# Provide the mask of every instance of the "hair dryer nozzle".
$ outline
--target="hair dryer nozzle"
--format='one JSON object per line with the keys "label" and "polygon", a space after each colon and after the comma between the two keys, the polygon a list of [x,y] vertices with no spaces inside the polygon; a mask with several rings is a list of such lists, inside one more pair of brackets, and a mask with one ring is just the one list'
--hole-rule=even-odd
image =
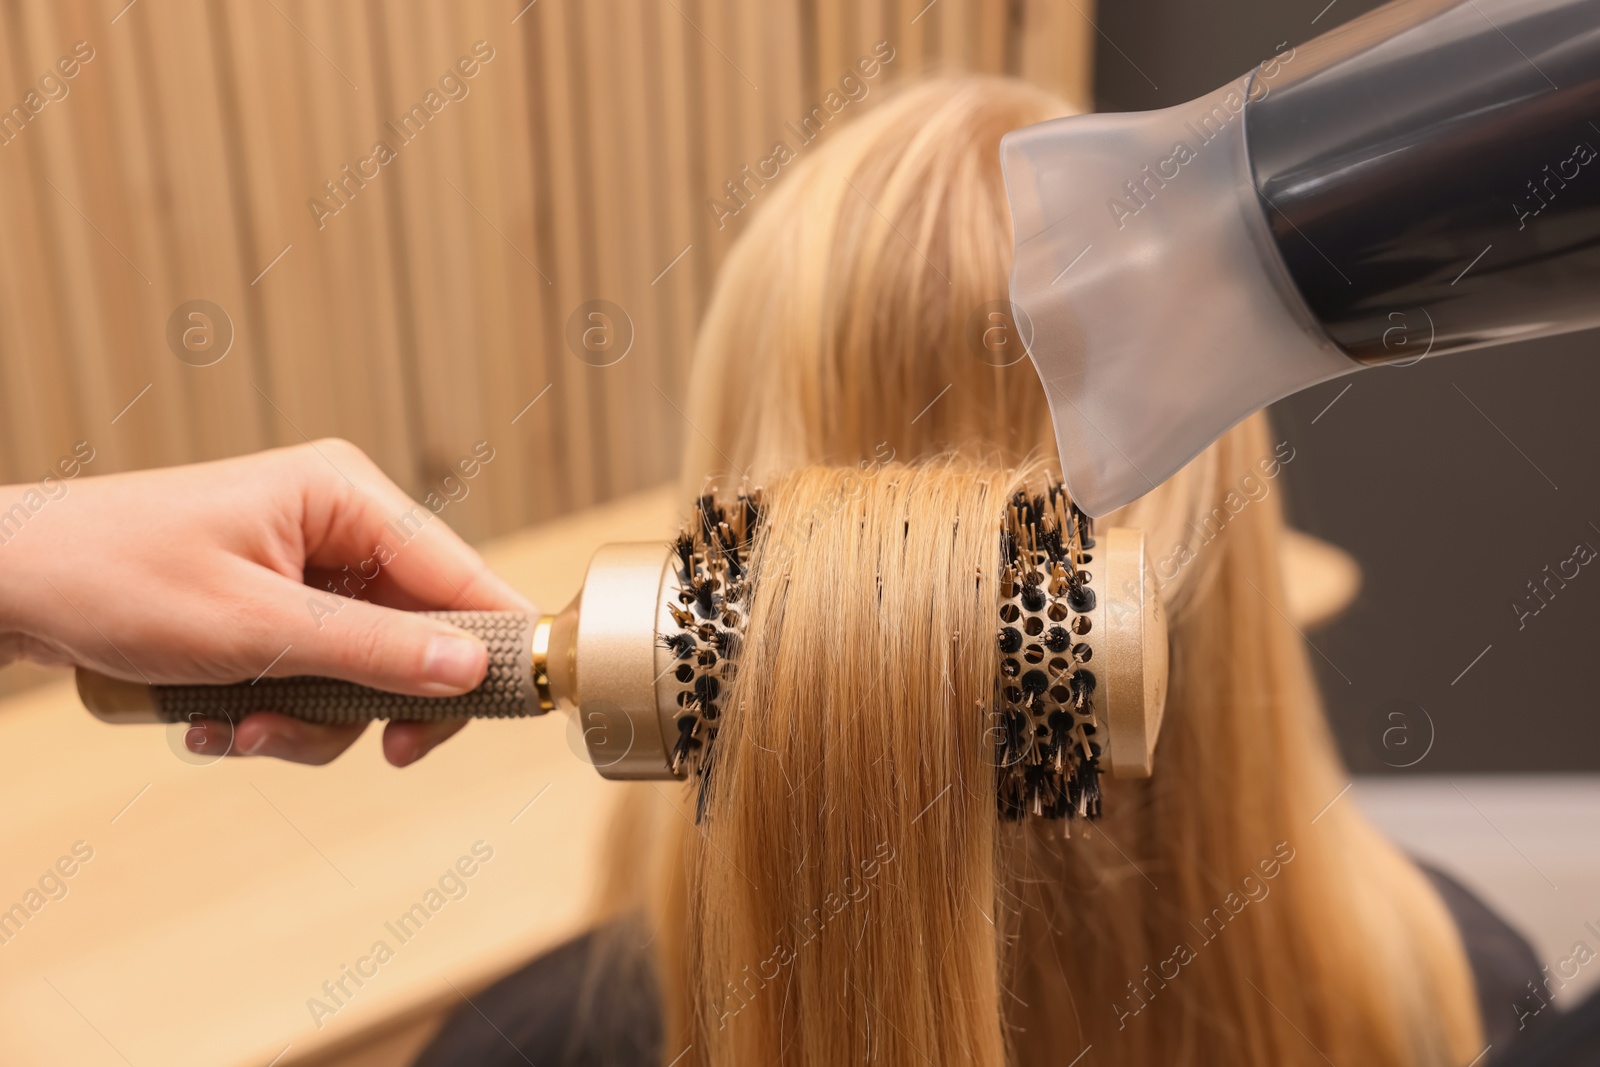
{"label": "hair dryer nozzle", "polygon": [[1016,240],[1010,295],[1017,327],[1047,391],[1063,472],[1074,501],[1098,517],[1147,493],[1240,419],[1280,397],[1360,367],[1328,340],[1281,265],[1253,185],[1244,134],[1246,101],[1271,88],[1257,73],[1186,105],[1160,111],[1069,117],[1014,131],[1002,139],[1001,156]]}

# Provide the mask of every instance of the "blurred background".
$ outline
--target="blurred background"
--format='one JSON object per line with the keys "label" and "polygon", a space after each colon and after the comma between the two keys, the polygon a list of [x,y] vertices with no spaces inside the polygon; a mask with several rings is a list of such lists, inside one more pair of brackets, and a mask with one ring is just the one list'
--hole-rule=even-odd
{"label": "blurred background", "polygon": [[[496,446],[494,466],[448,519],[464,535],[478,540],[664,481],[675,473],[685,424],[678,412],[694,331],[718,266],[760,188],[745,177],[783,139],[796,149],[897,82],[938,70],[1020,74],[1087,105],[1091,24],[1069,4],[1019,0],[860,3],[814,0],[745,4],[697,0],[428,4],[160,1],[62,4],[7,2],[0,79],[9,106],[79,40],[95,50],[61,102],[52,102],[0,151],[0,361],[0,479],[30,481],[81,438],[95,445],[94,473],[215,458],[334,434],[354,441],[419,499],[481,438]],[[205,368],[175,358],[166,339],[172,313],[191,300],[210,301],[232,322],[232,351]],[[617,351],[610,367],[575,359],[567,332],[592,327],[586,304],[602,300]],[[453,96],[438,83],[478,44],[479,70]],[[444,104],[408,142],[410,112],[431,90]],[[855,71],[881,41],[892,56],[871,79]],[[379,139],[395,148],[392,163],[363,167]],[[853,75],[863,86],[850,101],[838,83]],[[837,116],[823,106],[830,91],[846,100]]]}
{"label": "blurred background", "polygon": [[[762,193],[750,175],[781,140],[800,151],[898,83],[937,71],[1012,73],[1103,111],[1177,105],[1376,5],[1368,0],[1116,0],[625,0],[319,4],[302,0],[3,0],[0,20],[0,483],[30,482],[87,441],[92,474],[218,458],[335,434],[360,446],[547,607],[573,593],[592,544],[670,525],[685,385],[694,332],[721,260]],[[403,776],[384,767],[370,736],[332,769],[190,762],[162,732],[112,731],[91,723],[57,675],[19,665],[0,671],[0,801],[23,816],[0,835],[0,908],[81,840],[97,851],[70,888],[0,950],[0,1013],[19,1022],[0,1037],[5,1063],[398,1064],[462,998],[570,931],[581,915],[591,850],[583,843],[608,803],[558,722],[477,726]],[[1600,719],[1593,714],[1587,655],[1600,617],[1600,579],[1579,579],[1521,628],[1512,603],[1580,541],[1600,546],[1590,402],[1599,372],[1592,333],[1370,373],[1277,404],[1275,423],[1296,454],[1280,484],[1295,524],[1352,552],[1365,579],[1346,614],[1308,637],[1356,796],[1403,845],[1453,870],[1518,925],[1552,966],[1600,919]],[[336,1016],[315,1026],[305,1003],[447,866],[481,839],[499,849],[471,894]],[[483,441],[495,457],[469,482],[452,472]],[[69,55],[77,74],[42,82]]]}

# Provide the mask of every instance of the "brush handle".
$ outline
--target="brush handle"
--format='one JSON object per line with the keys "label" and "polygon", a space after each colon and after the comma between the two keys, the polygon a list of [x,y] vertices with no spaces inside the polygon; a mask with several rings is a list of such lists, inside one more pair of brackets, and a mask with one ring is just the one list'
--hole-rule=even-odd
{"label": "brush handle", "polygon": [[[346,724],[382,719],[405,721],[516,717],[541,714],[545,710],[535,681],[532,647],[538,616],[515,612],[440,611],[421,613],[461,628],[482,640],[489,649],[490,664],[484,681],[472,691],[455,697],[419,697],[402,695],[339,680],[308,676],[273,678],[223,685],[159,685],[136,688],[138,700],[148,693],[149,711],[158,721],[177,722],[212,719],[236,722],[255,711],[272,711],[317,724]],[[90,699],[80,676],[80,692]]]}

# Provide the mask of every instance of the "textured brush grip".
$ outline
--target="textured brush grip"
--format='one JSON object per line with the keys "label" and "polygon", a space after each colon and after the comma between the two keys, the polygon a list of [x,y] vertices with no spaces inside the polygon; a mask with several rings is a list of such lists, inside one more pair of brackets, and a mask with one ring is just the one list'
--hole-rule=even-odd
{"label": "textured brush grip", "polygon": [[153,686],[152,693],[160,716],[169,722],[192,721],[203,718],[234,721],[254,711],[275,711],[310,723],[341,724],[384,719],[410,721],[528,716],[541,713],[532,675],[531,642],[537,616],[514,612],[442,611],[422,613],[452,624],[482,639],[489,649],[490,664],[484,681],[475,689],[461,696],[432,698],[401,695],[333,679],[305,676],[260,679],[255,682],[213,686]]}

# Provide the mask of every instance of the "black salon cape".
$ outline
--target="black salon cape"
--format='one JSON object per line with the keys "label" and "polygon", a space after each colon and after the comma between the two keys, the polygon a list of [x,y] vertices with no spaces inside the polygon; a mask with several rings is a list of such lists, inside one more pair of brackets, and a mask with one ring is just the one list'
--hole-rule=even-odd
{"label": "black salon cape", "polygon": [[[637,948],[637,930],[612,927],[589,932],[532,961],[457,1009],[412,1067],[595,1067],[660,1067],[661,1025],[657,990],[647,959]],[[1529,943],[1462,885],[1444,873],[1422,865],[1461,930],[1475,981],[1487,1040],[1493,1045],[1492,1063],[1508,1063],[1506,1055],[1520,1039],[1548,1025],[1555,1014],[1553,1008],[1530,1014],[1540,1003],[1530,998],[1528,981],[1538,984],[1544,975]]]}

